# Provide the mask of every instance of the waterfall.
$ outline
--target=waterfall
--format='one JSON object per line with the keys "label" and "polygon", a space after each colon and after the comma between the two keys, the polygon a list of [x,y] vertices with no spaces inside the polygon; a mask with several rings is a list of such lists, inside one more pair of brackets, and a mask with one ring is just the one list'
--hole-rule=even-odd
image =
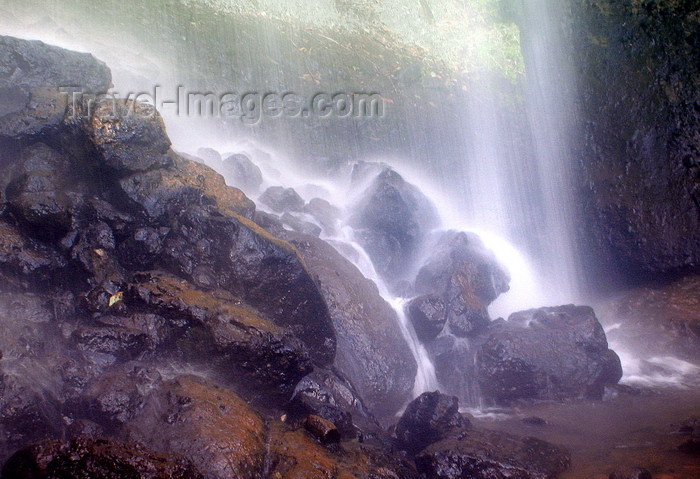
{"label": "waterfall", "polygon": [[[176,150],[193,151],[202,146],[235,151],[237,145],[250,139],[263,146],[279,164],[269,165],[277,184],[297,187],[326,175],[325,186],[332,196],[345,189],[337,184],[337,172],[353,160],[381,160],[400,166],[401,174],[425,193],[438,207],[444,228],[477,232],[512,274],[511,290],[489,307],[493,318],[526,308],[576,301],[577,295],[571,196],[571,155],[568,145],[571,78],[567,75],[566,50],[558,30],[560,11],[548,0],[519,1],[519,21],[538,25],[520,42],[527,65],[527,76],[508,82],[503,75],[488,71],[494,56],[477,49],[494,47],[487,42],[497,22],[492,15],[469,17],[466,2],[431,2],[431,23],[419,15],[411,15],[414,2],[365,2],[360,15],[354,10],[338,11],[333,2],[218,1],[214,0],[159,2],[150,9],[133,0],[102,2],[99,7],[83,0],[65,6],[47,2],[8,0],[13,15],[0,24],[10,34],[36,38],[67,47],[91,52],[112,66],[116,92],[123,96],[131,92],[152,92],[156,85],[169,101],[181,87],[200,93],[238,91],[353,92],[362,87],[379,92],[388,105],[388,119],[267,119],[251,125],[214,118],[186,117],[167,104],[161,110]],[[402,301],[390,294],[368,261],[355,262],[364,275],[376,282],[384,298],[396,309],[402,333],[420,366],[415,391],[436,387],[434,368],[405,318]],[[459,41],[467,44],[462,50],[471,71],[461,88],[445,84],[436,66],[452,57],[420,58],[448,51],[455,57]],[[351,41],[372,40],[361,48],[326,36],[323,27]],[[343,242],[366,260],[366,254],[349,237],[324,239]],[[403,52],[408,48],[418,52],[416,59],[387,58],[395,50]],[[388,37],[375,42],[364,22]],[[469,27],[460,31],[459,22],[443,22],[443,17],[469,21]],[[347,72],[357,67],[364,72],[354,77]],[[346,198],[334,198],[334,205],[346,204]]]}

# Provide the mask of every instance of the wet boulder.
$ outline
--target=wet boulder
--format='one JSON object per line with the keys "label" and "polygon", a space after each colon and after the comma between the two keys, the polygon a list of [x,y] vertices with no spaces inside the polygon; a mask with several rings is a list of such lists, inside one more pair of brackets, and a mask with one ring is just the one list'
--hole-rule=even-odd
{"label": "wet boulder", "polygon": [[381,429],[378,423],[366,408],[351,383],[333,370],[317,369],[302,379],[297,385],[292,399],[287,407],[291,418],[297,422],[300,422],[309,415],[316,415],[333,423],[338,429],[344,439],[353,438],[361,434],[372,434]]}
{"label": "wet boulder", "polygon": [[294,215],[285,212],[280,218],[280,221],[285,225],[298,232],[314,236],[320,236],[322,229],[318,226],[313,223],[304,220]]}
{"label": "wet boulder", "polygon": [[79,437],[71,441],[49,440],[29,446],[18,451],[10,458],[3,468],[1,478],[6,479],[46,479],[59,477],[117,479],[126,478],[155,479],[204,479],[203,475],[197,471],[190,461],[179,455],[154,452],[137,443],[122,443],[103,438],[97,439]]}
{"label": "wet boulder", "polygon": [[419,340],[426,342],[435,339],[443,329],[447,320],[444,301],[436,295],[423,295],[412,299],[406,306],[406,313],[412,324]]}
{"label": "wet boulder", "polygon": [[288,211],[292,211],[297,212],[302,211],[305,203],[295,190],[291,188],[284,188],[280,186],[271,186],[260,197],[260,202],[268,206],[274,211],[280,213]]}
{"label": "wet boulder", "polygon": [[204,203],[216,205],[222,209],[249,218],[253,216],[255,205],[239,190],[226,186],[223,177],[207,166],[182,158],[174,154],[168,154],[168,160],[172,165],[168,168],[160,168],[145,172],[138,172],[119,179],[118,186],[121,194],[129,201],[131,210],[135,213],[145,214],[150,220],[162,222],[169,217],[176,216],[189,205]]}
{"label": "wet boulder", "polygon": [[[151,226],[160,226],[155,239],[153,231],[143,233],[143,239],[152,243],[139,245],[139,255],[143,247],[163,252],[154,264],[189,280],[198,287],[227,290],[266,314],[278,325],[287,328],[308,345],[313,358],[321,364],[328,364],[334,356],[334,334],[324,301],[293,246],[276,238],[246,218],[254,213],[254,206],[240,191],[226,186],[222,177],[208,167],[175,156],[171,167],[136,174],[121,179],[119,184],[123,192],[130,200],[134,214],[141,213],[152,219]],[[129,256],[128,244],[120,249],[120,256],[124,258]]]}
{"label": "wet boulder", "polygon": [[57,131],[63,119],[65,110],[72,98],[72,93],[68,90],[61,91],[60,87],[69,87],[88,92],[98,94],[106,92],[111,85],[111,73],[104,63],[97,60],[90,54],[73,52],[37,41],[29,41],[0,35],[0,138],[17,139],[21,137],[44,135]]}
{"label": "wet boulder", "polygon": [[[136,314],[124,317],[109,315],[104,315],[92,320],[89,325],[80,326],[73,330],[71,337],[78,350],[91,354],[109,355],[120,361],[129,361],[143,358],[149,353],[153,353],[164,340],[166,327],[164,319],[156,315],[148,314]],[[117,292],[116,301],[121,301],[119,294]],[[115,301],[115,294],[111,301]]]}
{"label": "wet boulder", "polygon": [[432,203],[417,187],[406,181],[397,173],[384,165],[378,174],[367,183],[366,177],[375,174],[372,168],[363,168],[361,164],[356,167],[353,176],[357,188],[363,188],[360,198],[353,207],[353,214],[348,223],[357,230],[356,234],[359,242],[370,256],[378,272],[388,280],[400,280],[408,272],[425,237],[438,223],[438,215]]}
{"label": "wet boulder", "polygon": [[569,305],[530,310],[512,314],[507,321],[500,320],[493,323],[486,335],[486,339],[477,354],[478,381],[485,399],[501,403],[523,398],[553,399],[574,398],[602,398],[605,386],[617,384],[622,375],[619,357],[608,346],[603,329],[591,307]]}
{"label": "wet boulder", "polygon": [[141,270],[147,270],[152,268],[162,250],[163,240],[169,231],[166,227],[156,228],[146,226],[133,229],[119,245],[118,255],[120,264],[130,269]]}
{"label": "wet boulder", "polygon": [[71,210],[72,202],[64,192],[64,182],[68,181],[67,174],[70,167],[70,159],[66,156],[42,143],[38,143],[24,149],[17,158],[12,158],[8,168],[3,172],[0,186],[7,182],[5,190],[7,205],[18,219],[29,231],[32,236],[44,239],[51,239],[66,233],[71,225]]}
{"label": "wet boulder", "polygon": [[476,429],[459,431],[449,438],[430,445],[416,456],[416,463],[419,471],[431,478],[442,479],[553,479],[569,467],[570,457],[567,451],[544,441],[529,437],[521,438],[500,432]]}
{"label": "wet boulder", "polygon": [[341,211],[326,200],[319,198],[312,198],[304,207],[303,211],[313,217],[321,226],[327,235],[332,236],[337,233],[337,225],[341,216]]}
{"label": "wet boulder", "polygon": [[216,150],[212,148],[204,147],[202,148],[198,148],[197,153],[197,157],[202,160],[208,166],[217,170],[221,168],[222,161],[222,157],[220,153]]}
{"label": "wet boulder", "polygon": [[[439,298],[444,305],[444,317],[451,333],[459,337],[472,336],[482,331],[490,322],[487,308],[500,294],[509,290],[510,275],[498,262],[493,253],[487,249],[479,237],[472,233],[449,231],[441,234],[432,248],[432,253],[418,272],[415,282],[416,293],[422,297]],[[415,316],[414,322],[421,322],[420,314]]]}
{"label": "wet boulder", "polygon": [[287,232],[282,236],[297,248],[310,271],[314,274],[320,291],[328,307],[337,338],[337,350],[334,364],[336,369],[348,378],[362,398],[368,409],[379,419],[389,419],[410,398],[417,367],[409,347],[400,330],[396,313],[380,295],[375,284],[364,277],[356,267],[342,256],[329,244],[317,238],[293,232]]}
{"label": "wet boulder", "polygon": [[424,393],[409,404],[398,423],[396,427],[396,436],[408,451],[415,453],[445,437],[456,428],[469,428],[469,421],[459,413],[458,397],[443,395],[438,391],[434,392]]}
{"label": "wet boulder", "polygon": [[222,165],[222,173],[226,179],[227,183],[241,189],[249,194],[256,193],[259,189],[263,182],[263,178],[261,170],[255,165],[247,155],[243,154],[233,154],[224,159]]}
{"label": "wet boulder", "polygon": [[146,393],[163,382],[159,371],[138,367],[132,368],[124,367],[101,375],[93,379],[85,388],[78,401],[69,403],[68,407],[76,417],[91,420],[103,427],[105,431],[113,434],[135,417],[143,409],[146,399]]}
{"label": "wet boulder", "polygon": [[165,124],[154,106],[129,100],[118,100],[102,101],[93,105],[88,99],[71,106],[66,113],[66,123],[69,128],[80,130],[87,138],[96,155],[96,159],[111,171],[119,175],[134,172],[140,172],[169,165],[171,160],[167,154],[170,148],[170,141],[165,131]]}

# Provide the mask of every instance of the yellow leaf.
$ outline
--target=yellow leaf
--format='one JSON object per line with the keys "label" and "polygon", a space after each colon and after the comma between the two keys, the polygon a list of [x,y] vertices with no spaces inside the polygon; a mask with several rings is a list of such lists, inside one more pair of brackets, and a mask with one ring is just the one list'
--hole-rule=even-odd
{"label": "yellow leaf", "polygon": [[118,302],[122,301],[123,299],[123,293],[124,292],[120,291],[110,297],[108,306],[111,307]]}

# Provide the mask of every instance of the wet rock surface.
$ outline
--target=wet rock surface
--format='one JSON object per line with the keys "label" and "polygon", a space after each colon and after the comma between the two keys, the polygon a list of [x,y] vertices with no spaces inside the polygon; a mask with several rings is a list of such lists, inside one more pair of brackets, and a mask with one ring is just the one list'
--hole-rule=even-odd
{"label": "wet rock surface", "polygon": [[444,302],[441,298],[435,295],[424,295],[412,299],[407,305],[407,314],[411,321],[418,337],[421,341],[426,342],[436,338],[442,331],[447,321]]}
{"label": "wet rock surface", "polygon": [[60,91],[62,87],[77,87],[92,93],[105,93],[111,85],[111,75],[107,66],[89,54],[72,52],[36,41],[26,41],[0,35],[0,139],[18,140],[23,136],[38,136],[50,131],[55,131],[63,121],[64,113],[72,94],[69,90]]}
{"label": "wet rock surface", "polygon": [[[16,449],[41,440],[86,434],[136,437],[158,450],[183,451],[207,470],[225,471],[232,464],[247,477],[257,477],[263,468],[265,423],[262,419],[250,426],[257,435],[255,446],[236,442],[234,430],[243,435],[256,415],[242,398],[222,400],[237,384],[248,401],[281,407],[289,401],[297,383],[317,366],[329,365],[335,357],[335,334],[325,301],[294,247],[250,222],[256,207],[240,190],[227,187],[223,178],[211,169],[172,153],[161,117],[150,106],[121,101],[94,104],[80,101],[56,108],[49,124],[8,121],[9,116],[27,113],[24,103],[2,117],[0,165],[3,210],[0,222],[0,274],[3,280],[0,309],[7,334],[0,336],[2,376],[0,404],[1,455],[3,460]],[[15,52],[2,57],[2,89],[13,81],[31,97],[37,89],[64,82],[103,92],[110,84],[109,70],[90,56],[3,37],[0,46]],[[159,372],[172,363],[192,366],[206,364],[222,384],[204,385],[182,377],[175,382]],[[167,416],[182,418],[168,442],[138,431],[137,425]],[[246,407],[251,414],[231,415],[226,444],[216,434],[217,416],[205,421],[205,413]],[[253,461],[239,466],[229,451],[238,451]],[[210,439],[206,445],[192,442],[195,437]],[[212,448],[216,442],[223,451],[220,455]],[[163,424],[151,424],[163,433]],[[212,456],[196,455],[206,449]],[[172,414],[157,409],[171,407]]]}
{"label": "wet rock surface", "polygon": [[261,170],[255,165],[247,155],[243,154],[235,154],[229,156],[223,160],[221,170],[228,184],[239,188],[249,194],[257,192],[263,181]]}
{"label": "wet rock surface", "polygon": [[304,201],[294,189],[290,188],[286,188],[279,186],[272,186],[265,191],[260,197],[260,201],[271,208],[274,211],[280,213],[290,211],[302,211],[305,203]]}
{"label": "wet rock surface", "polygon": [[525,311],[512,314],[507,321],[499,320],[492,324],[484,342],[477,354],[479,384],[484,397],[497,402],[507,402],[511,400],[525,398],[554,399],[577,397],[602,398],[605,385],[615,385],[623,375],[619,358],[608,346],[604,331],[590,307],[569,305]]}
{"label": "wet rock surface", "polygon": [[396,436],[409,451],[416,452],[448,435],[454,429],[469,427],[469,421],[459,413],[459,407],[458,398],[454,396],[446,396],[436,391],[431,393],[424,393],[409,404],[398,423],[396,427]]}
{"label": "wet rock surface", "polygon": [[2,469],[2,479],[23,479],[56,478],[60,477],[118,479],[130,478],[149,479],[204,479],[205,476],[198,472],[191,462],[179,455],[157,453],[147,449],[138,443],[120,443],[107,439],[80,438],[70,441],[46,441],[23,449],[14,454]]}
{"label": "wet rock surface", "polygon": [[[656,356],[666,356],[671,355],[696,364],[700,359],[700,276],[689,276],[669,284],[645,286],[628,291],[603,303],[600,308],[602,318],[607,318],[608,326],[619,324],[618,328],[612,328],[607,332],[608,340],[631,346],[640,359],[650,359]],[[643,350],[639,350],[635,345],[644,345]]]}
{"label": "wet rock surface", "polygon": [[[150,106],[125,102],[89,109],[84,101],[69,108],[28,80],[35,104],[47,99],[44,117],[17,99],[0,120],[0,280],[0,314],[7,331],[0,336],[2,378],[0,402],[1,460],[28,444],[68,437],[74,442],[39,443],[15,465],[91,477],[107,462],[127,474],[161,477],[324,478],[418,478],[417,466],[430,477],[552,477],[565,467],[565,454],[550,444],[468,428],[455,399],[431,392],[409,405],[392,439],[384,429],[411,397],[417,365],[397,325],[397,315],[368,280],[330,245],[313,236],[286,231],[275,217],[256,212],[254,203],[210,168],[173,153],[160,116]],[[480,368],[497,378],[488,398],[497,403],[523,397],[549,398],[595,396],[604,385],[615,382],[619,367],[587,311],[528,313],[510,326],[491,324],[485,307],[508,288],[508,276],[475,236],[446,232],[422,268],[414,285],[400,285],[418,296],[411,319],[434,357],[461,371],[475,359],[459,347],[472,341],[480,348]],[[354,181],[365,190],[353,223],[363,230],[362,242],[386,278],[398,281],[419,253],[418,246],[437,222],[433,207],[419,191],[390,169],[357,167]],[[306,204],[295,192],[269,189],[269,207],[296,219],[312,218],[330,232],[342,214],[318,198]],[[546,369],[555,352],[591,370],[587,373]],[[103,65],[82,55],[77,62],[94,62],[76,82],[100,80]],[[523,369],[533,373],[536,394],[520,391]],[[238,157],[248,186],[258,188],[256,173]],[[532,353],[539,340],[555,345],[551,351]],[[466,376],[457,378],[462,392],[471,384]],[[63,455],[80,459],[66,464]]]}
{"label": "wet rock surface", "polygon": [[422,241],[433,227],[438,225],[438,215],[432,203],[418,188],[404,180],[399,174],[384,165],[368,163],[360,163],[353,169],[353,180],[357,188],[365,187],[360,199],[353,209],[354,213],[349,222],[358,232],[358,240],[371,258],[378,272],[390,281],[401,280],[415,259]]}
{"label": "wet rock surface", "polygon": [[586,223],[581,239],[594,254],[590,258],[592,285],[596,285],[601,272],[617,272],[625,283],[638,284],[640,280],[654,280],[661,273],[695,272],[700,264],[700,162],[700,118],[698,80],[700,60],[697,47],[698,5],[694,2],[652,2],[639,9],[634,4],[610,1],[584,2],[572,1],[569,34],[572,40],[574,65],[579,83],[578,96],[582,105],[578,151],[582,210]]}
{"label": "wet rock surface", "polygon": [[547,479],[554,478],[568,468],[570,460],[568,453],[563,449],[538,439],[528,437],[518,438],[507,434],[484,430],[465,430],[448,439],[432,444],[418,454],[416,460],[418,470],[432,478],[449,479],[485,478],[494,479]]}
{"label": "wet rock surface", "polygon": [[450,479],[459,478],[505,479],[510,478],[553,478],[567,469],[570,461],[569,454],[565,449],[532,437],[519,437],[496,431],[472,428],[469,419],[460,415],[458,398],[444,395],[437,392],[423,394],[409,404],[396,427],[396,434],[403,448],[414,454],[417,468],[425,477]]}
{"label": "wet rock surface", "polygon": [[415,290],[421,301],[439,299],[444,305],[444,319],[453,334],[460,337],[472,336],[482,331],[490,321],[487,306],[501,294],[509,290],[510,275],[497,261],[491,251],[487,249],[479,237],[472,233],[448,231],[440,235],[429,257],[418,272],[415,282]]}
{"label": "wet rock surface", "polygon": [[232,391],[209,381],[193,376],[183,376],[172,381],[166,381],[146,398],[138,414],[125,424],[119,435],[151,445],[156,449],[178,453],[190,458],[206,476],[223,477],[258,478],[263,471],[266,454],[267,427],[263,419],[242,399]]}
{"label": "wet rock surface", "polygon": [[305,377],[298,383],[288,409],[292,417],[301,422],[309,415],[316,415],[333,423],[338,429],[344,439],[350,439],[355,438],[362,434],[370,435],[381,430],[381,426],[364,405],[362,400],[350,382],[333,370],[317,369]]}
{"label": "wet rock surface", "polygon": [[375,284],[364,277],[356,267],[338,253],[333,247],[317,238],[287,231],[280,236],[295,245],[309,269],[317,279],[319,289],[326,300],[335,329],[338,345],[334,364],[352,383],[368,408],[379,418],[390,418],[409,398],[416,372],[416,362],[398,328],[398,319],[395,312],[380,295]]}

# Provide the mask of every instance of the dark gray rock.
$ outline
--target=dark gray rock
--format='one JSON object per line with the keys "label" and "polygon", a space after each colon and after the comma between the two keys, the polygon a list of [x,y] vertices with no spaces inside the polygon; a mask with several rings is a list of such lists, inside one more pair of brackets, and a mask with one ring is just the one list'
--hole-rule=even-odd
{"label": "dark gray rock", "polygon": [[469,420],[463,417],[459,412],[458,398],[454,396],[447,396],[437,392],[424,393],[408,405],[396,427],[396,436],[406,449],[410,452],[415,453],[445,437],[455,429],[466,428],[470,426]]}
{"label": "dark gray rock", "polygon": [[412,324],[419,340],[426,342],[435,339],[443,329],[447,320],[445,305],[442,299],[435,295],[423,295],[413,299],[406,305],[406,313]]}
{"label": "dark gray rock", "polygon": [[111,73],[104,63],[97,60],[90,54],[73,52],[36,41],[28,41],[0,35],[0,138],[19,139],[22,135],[35,136],[55,133],[62,121],[67,106],[72,99],[71,92],[62,93],[58,88],[69,87],[97,94],[106,92],[111,85]]}
{"label": "dark gray rock", "polygon": [[487,339],[478,351],[477,361],[478,379],[482,394],[486,399],[501,403],[523,398],[556,399],[585,397],[601,399],[606,385],[614,385],[620,380],[622,373],[619,357],[609,348],[603,329],[590,307],[569,305],[524,311],[512,314],[507,322],[500,320],[492,324],[487,334]]}
{"label": "dark gray rock", "polygon": [[292,243],[299,251],[305,263],[316,279],[318,287],[328,306],[337,337],[337,350],[334,364],[336,368],[348,378],[357,390],[369,410],[380,420],[388,420],[410,397],[417,366],[408,346],[400,331],[396,313],[380,295],[375,284],[363,276],[358,269],[343,257],[329,244],[314,237],[293,232],[286,232],[282,237]]}
{"label": "dark gray rock", "polygon": [[280,219],[283,224],[290,227],[295,231],[309,235],[314,236],[320,236],[322,229],[318,226],[310,222],[301,219],[289,213],[285,212]]}
{"label": "dark gray rock", "polygon": [[348,380],[331,370],[318,369],[305,377],[298,383],[288,409],[298,422],[302,420],[312,413],[334,423],[344,438],[354,438],[359,434],[368,435],[381,430],[380,426],[364,405],[358,394]]}
{"label": "dark gray rock", "polygon": [[305,203],[295,190],[291,188],[284,188],[280,186],[271,186],[260,197],[260,201],[271,208],[274,211],[280,213],[288,211],[297,212],[302,211]]}
{"label": "dark gray rock", "polygon": [[60,275],[66,264],[64,258],[55,250],[49,246],[26,237],[16,226],[6,223],[0,222],[0,271],[17,281],[26,285],[46,284]]}
{"label": "dark gray rock", "polygon": [[358,164],[353,172],[353,180],[357,183],[356,187],[365,187],[358,202],[353,208],[354,213],[349,222],[357,231],[358,240],[370,256],[377,271],[389,280],[400,280],[412,265],[418,250],[428,232],[438,224],[438,215],[430,200],[415,186],[405,181],[399,174],[387,167],[380,165],[380,171],[367,187],[363,177],[370,176],[375,172],[371,164]]}
{"label": "dark gray rock", "polygon": [[139,443],[119,443],[106,438],[95,439],[80,437],[70,441],[49,440],[27,447],[16,452],[3,467],[1,478],[6,479],[16,479],[55,478],[59,477],[117,479],[127,478],[156,479],[168,478],[173,479],[201,479],[205,477],[197,471],[190,461],[179,455],[158,453],[149,450]]}
{"label": "dark gray rock", "polygon": [[249,157],[243,154],[234,154],[223,160],[222,167],[222,173],[226,179],[228,184],[239,188],[249,194],[256,193],[259,189],[263,182],[263,178],[261,170],[253,163]]}
{"label": "dark gray rock", "polygon": [[303,211],[308,214],[314,217],[319,224],[320,224],[327,235],[334,236],[337,232],[337,222],[339,221],[341,214],[340,210],[327,201],[320,198],[312,198],[304,207]]}
{"label": "dark gray rock", "polygon": [[[606,0],[595,4],[571,2],[572,10],[566,30],[573,46],[571,64],[579,81],[577,94],[581,109],[577,127],[586,134],[578,135],[577,165],[584,225],[579,230],[588,255],[589,280],[594,288],[600,288],[601,278],[616,272],[624,282],[637,284],[641,281],[655,281],[660,273],[676,273],[700,268],[700,111],[698,100],[700,96],[700,57],[697,46],[698,19],[696,2],[648,3],[642,10],[631,4]],[[595,38],[606,38],[605,45],[597,44]]]}
{"label": "dark gray rock", "polygon": [[109,171],[113,171],[120,175],[151,170],[168,166],[173,162],[168,154],[171,143],[165,131],[165,126],[161,116],[153,106],[131,101],[118,100],[93,106],[86,100],[71,106],[66,115],[66,122],[72,130],[83,130],[73,133],[87,138],[96,153],[97,160],[105,165]]}
{"label": "dark gray rock", "polygon": [[[312,370],[309,351],[301,341],[291,333],[276,325],[259,312],[242,304],[237,298],[223,290],[203,291],[183,280],[160,272],[140,273],[128,288],[125,300],[133,311],[147,310],[165,319],[167,328],[166,332],[153,335],[154,325],[147,323],[122,323],[121,326],[151,334],[144,339],[146,345],[154,343],[168,343],[169,350],[164,352],[164,356],[181,356],[186,360],[217,370],[221,376],[238,385],[242,389],[257,394],[266,390],[269,397],[283,396],[284,401],[288,399],[298,381]],[[111,329],[105,329],[104,334],[109,336]]]}
{"label": "dark gray rock", "polygon": [[446,439],[429,446],[416,456],[416,463],[419,471],[431,478],[443,479],[554,479],[569,467],[570,459],[568,452],[561,448],[541,440],[529,437],[520,438],[504,433],[486,430],[463,430]]}
{"label": "dark gray rock", "polygon": [[500,265],[491,251],[487,249],[478,236],[472,233],[448,231],[442,234],[431,249],[432,253],[419,271],[415,281],[415,292],[420,295],[429,295],[441,299],[444,304],[445,319],[452,333],[458,336],[472,336],[482,331],[489,323],[487,307],[500,294],[509,290],[510,274]]}

